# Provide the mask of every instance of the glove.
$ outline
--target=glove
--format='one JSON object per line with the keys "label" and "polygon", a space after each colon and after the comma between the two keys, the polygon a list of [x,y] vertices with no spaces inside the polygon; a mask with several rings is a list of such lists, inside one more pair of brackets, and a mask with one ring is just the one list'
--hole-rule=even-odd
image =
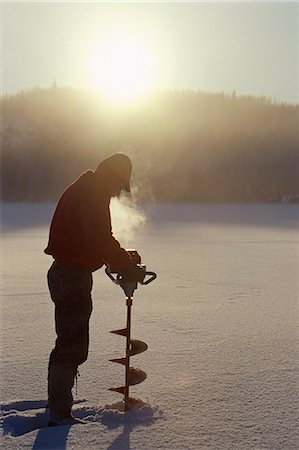
{"label": "glove", "polygon": [[141,257],[138,252],[137,250],[126,250],[129,255],[131,259],[131,262],[134,264],[141,264]]}
{"label": "glove", "polygon": [[124,271],[119,274],[127,281],[135,281],[141,283],[142,283],[146,275],[144,270],[139,266],[134,264],[130,264]]}

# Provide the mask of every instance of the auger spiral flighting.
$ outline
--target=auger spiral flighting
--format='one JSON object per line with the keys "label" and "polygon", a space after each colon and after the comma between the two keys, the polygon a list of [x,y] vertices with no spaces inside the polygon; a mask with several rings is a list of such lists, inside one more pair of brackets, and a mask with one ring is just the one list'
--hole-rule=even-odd
{"label": "auger spiral flighting", "polygon": [[[143,370],[130,366],[130,357],[146,351],[148,347],[146,343],[142,341],[134,339],[131,339],[131,312],[134,292],[137,287],[137,282],[135,281],[127,280],[115,271],[109,266],[106,267],[106,273],[113,282],[121,286],[124,291],[126,296],[127,316],[127,321],[126,328],[110,331],[114,334],[126,337],[126,353],[124,357],[111,359],[109,360],[111,361],[125,366],[125,385],[108,389],[111,391],[117,392],[124,395],[124,406],[125,412],[129,410],[130,406],[129,387],[140,383],[145,380],[147,375]],[[156,278],[156,273],[146,271],[146,267],[141,264],[141,259],[136,250],[127,250],[136,264],[139,264],[149,278],[141,283],[143,285],[147,285]]]}

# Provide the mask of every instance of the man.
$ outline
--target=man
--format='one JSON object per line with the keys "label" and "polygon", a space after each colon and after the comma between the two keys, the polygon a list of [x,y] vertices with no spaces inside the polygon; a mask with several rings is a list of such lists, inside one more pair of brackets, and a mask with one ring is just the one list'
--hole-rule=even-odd
{"label": "man", "polygon": [[48,273],[48,283],[51,297],[55,305],[55,326],[57,335],[56,344],[50,355],[49,361],[48,386],[49,426],[74,423],[75,419],[70,415],[73,402],[72,390],[79,365],[86,361],[88,353],[89,335],[89,321],[92,310],[91,292],[92,288],[92,272],[108,263],[128,279],[143,282],[145,272],[131,260],[130,256],[113,236],[111,227],[110,210],[110,201],[112,196],[119,196],[122,190],[130,191],[130,181],[132,169],[132,162],[125,154],[115,154],[100,163],[95,172],[90,170],[83,174],[64,191],[57,205],[51,224],[48,245],[44,252],[53,256],[54,261]]}

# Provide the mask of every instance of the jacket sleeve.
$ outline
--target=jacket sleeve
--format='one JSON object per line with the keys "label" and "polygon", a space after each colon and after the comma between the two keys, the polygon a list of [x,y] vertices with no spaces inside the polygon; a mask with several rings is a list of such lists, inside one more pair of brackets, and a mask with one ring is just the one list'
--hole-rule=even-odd
{"label": "jacket sleeve", "polygon": [[83,215],[82,220],[87,248],[97,259],[102,259],[104,263],[109,264],[117,271],[122,271],[132,263],[130,256],[126,251],[114,237],[112,231],[109,203],[104,201],[98,202],[93,201],[88,205],[89,201],[83,205],[83,210],[88,210]]}

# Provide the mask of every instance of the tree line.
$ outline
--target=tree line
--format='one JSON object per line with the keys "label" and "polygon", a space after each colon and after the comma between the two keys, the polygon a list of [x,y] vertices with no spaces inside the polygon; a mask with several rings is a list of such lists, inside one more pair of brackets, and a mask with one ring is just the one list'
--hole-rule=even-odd
{"label": "tree line", "polygon": [[263,97],[242,96],[187,90],[159,91],[140,102],[126,107],[109,106],[101,96],[90,91],[74,88],[59,87],[54,83],[49,89],[36,88],[8,96],[2,96],[0,100],[2,120],[1,135],[1,191],[2,201],[55,201],[65,186],[87,169],[96,167],[100,160],[117,151],[123,151],[132,157],[134,165],[133,180],[137,199],[144,201],[190,201],[209,202],[238,201],[267,201],[288,194],[298,194],[299,170],[298,105],[279,103]]}

